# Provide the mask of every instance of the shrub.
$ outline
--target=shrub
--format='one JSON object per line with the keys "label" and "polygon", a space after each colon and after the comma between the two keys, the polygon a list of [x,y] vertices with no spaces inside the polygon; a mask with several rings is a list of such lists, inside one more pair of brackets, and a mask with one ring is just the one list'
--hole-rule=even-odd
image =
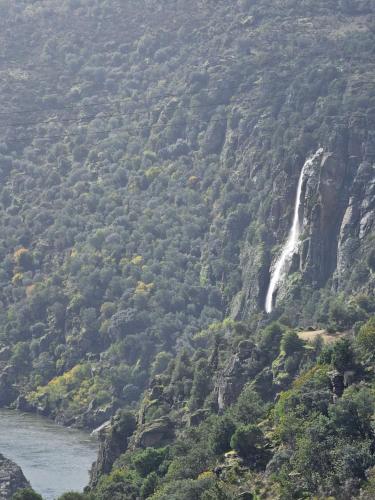
{"label": "shrub", "polygon": [[263,433],[257,426],[253,424],[243,425],[238,428],[233,435],[230,442],[231,447],[237,451],[238,451],[241,456],[245,457],[249,457],[254,454],[258,452],[260,447],[264,442]]}
{"label": "shrub", "polygon": [[158,481],[158,475],[154,472],[153,472],[147,476],[144,481],[140,490],[141,498],[145,498],[144,499],[149,497],[153,494],[157,487]]}
{"label": "shrub", "polygon": [[244,424],[248,424],[255,423],[265,412],[266,408],[262,400],[256,391],[250,386],[245,386],[240,395],[234,407],[233,412],[235,416],[240,422]]}
{"label": "shrub", "polygon": [[357,337],[357,342],[359,346],[363,349],[367,351],[371,354],[375,354],[375,316],[373,316],[361,327]]}
{"label": "shrub", "polygon": [[41,495],[37,494],[36,492],[29,488],[25,489],[22,489],[18,491],[13,495],[12,500],[43,500]]}
{"label": "shrub", "polygon": [[167,448],[156,449],[151,447],[137,452],[136,453],[132,460],[136,470],[142,477],[146,477],[152,472],[156,471],[166,457],[168,452]]}
{"label": "shrub", "polygon": [[332,363],[335,368],[339,371],[343,372],[351,369],[355,366],[354,353],[352,349],[350,341],[347,339],[341,339],[334,344],[332,351]]}
{"label": "shrub", "polygon": [[87,495],[77,492],[67,492],[60,496],[58,500],[89,500],[90,496],[89,498]]}
{"label": "shrub", "polygon": [[296,352],[301,350],[303,346],[303,342],[298,336],[296,332],[292,331],[288,331],[283,334],[281,342],[281,350],[288,356]]}

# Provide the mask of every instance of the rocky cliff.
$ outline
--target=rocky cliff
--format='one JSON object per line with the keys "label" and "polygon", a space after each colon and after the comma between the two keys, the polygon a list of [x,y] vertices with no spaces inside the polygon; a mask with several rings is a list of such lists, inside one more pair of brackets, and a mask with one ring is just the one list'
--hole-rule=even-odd
{"label": "rocky cliff", "polygon": [[[374,230],[374,213],[375,193],[373,185],[374,173],[374,148],[372,131],[375,125],[370,114],[366,123],[352,123],[336,132],[327,143],[327,151],[320,164],[315,166],[316,173],[311,172],[307,179],[305,192],[306,208],[304,215],[305,238],[301,252],[301,266],[303,275],[317,286],[323,286],[331,276],[335,276],[338,288],[342,290],[348,271],[352,271],[354,262],[360,258],[361,246],[366,247]],[[358,204],[358,195],[361,195],[361,200]]]}
{"label": "rocky cliff", "polygon": [[[369,111],[362,119],[353,115],[346,124],[335,124],[333,120],[327,120],[322,128],[326,135],[315,144],[323,147],[324,155],[311,164],[305,175],[302,193],[302,219],[301,240],[290,267],[291,279],[284,281],[278,292],[278,303],[284,299],[299,298],[296,289],[296,279],[302,287],[318,290],[326,287],[334,293],[344,291],[374,293],[374,278],[366,264],[366,258],[372,245],[375,225],[374,156],[374,118]],[[285,172],[276,175],[271,189],[272,201],[264,219],[266,223],[260,243],[245,241],[240,254],[243,280],[242,290],[232,303],[233,317],[244,319],[264,305],[265,285],[268,281],[274,260],[280,254],[280,246],[276,245],[272,252],[272,242],[280,244],[287,238],[292,216],[284,217],[292,212],[297,179],[292,183],[285,183]],[[308,155],[287,160],[292,171],[300,171]],[[278,172],[279,166],[275,165],[274,171]]]}

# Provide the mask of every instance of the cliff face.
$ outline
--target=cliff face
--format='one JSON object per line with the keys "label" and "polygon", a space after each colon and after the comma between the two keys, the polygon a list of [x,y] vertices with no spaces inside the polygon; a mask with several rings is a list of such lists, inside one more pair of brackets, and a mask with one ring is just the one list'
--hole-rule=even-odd
{"label": "cliff face", "polygon": [[2,455],[0,453],[0,500],[10,500],[16,492],[20,489],[26,488],[30,488],[30,485],[23,474],[22,469],[13,462],[7,459]]}
{"label": "cliff face", "polygon": [[[323,148],[324,154],[311,164],[304,177],[302,193],[301,222],[301,239],[289,269],[289,274],[298,273],[302,284],[317,290],[327,287],[334,293],[342,291],[374,293],[374,280],[366,264],[366,257],[373,243],[374,233],[374,206],[375,202],[374,181],[374,120],[370,112],[365,118],[361,119],[353,115],[346,125],[335,124],[334,120],[328,119],[322,128],[326,135],[316,144]],[[280,171],[280,165],[274,165],[275,179],[271,187],[272,201],[264,217],[263,236],[255,244],[245,240],[240,255],[242,274],[242,290],[232,303],[233,317],[246,318],[264,305],[265,292],[274,260],[280,253],[280,246],[272,247],[273,242],[280,245],[285,241],[290,227],[297,180],[290,182],[285,171]],[[289,278],[279,285],[278,302],[293,295],[293,286]],[[307,156],[287,159],[291,172],[300,172]]]}
{"label": "cliff face", "polygon": [[311,176],[307,181],[305,196],[307,207],[305,214],[304,226],[307,236],[303,243],[302,268],[305,277],[319,286],[324,285],[330,277],[334,276],[338,288],[342,289],[349,270],[360,256],[361,246],[365,246],[374,229],[374,191],[373,187],[374,169],[374,160],[372,138],[369,128],[360,128],[354,124],[339,133],[337,137],[332,138],[331,151],[325,155],[319,167],[317,176]]}

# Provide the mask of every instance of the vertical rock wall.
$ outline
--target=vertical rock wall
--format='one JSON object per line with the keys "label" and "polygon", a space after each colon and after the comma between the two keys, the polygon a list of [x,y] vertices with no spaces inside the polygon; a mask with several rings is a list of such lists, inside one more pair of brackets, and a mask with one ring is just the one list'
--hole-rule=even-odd
{"label": "vertical rock wall", "polygon": [[[361,291],[361,282],[356,283],[353,272],[358,272],[358,260],[363,260],[371,247],[371,240],[375,227],[375,142],[374,123],[367,119],[353,117],[346,125],[326,124],[325,138],[321,145],[324,150],[324,155],[312,164],[306,174],[303,187],[304,202],[301,217],[303,221],[299,248],[291,264],[290,273],[299,272],[303,283],[315,289],[323,288],[332,279],[333,290],[344,290],[349,278],[352,291]],[[285,175],[278,164],[269,168],[273,179],[268,196],[272,199],[267,218],[263,221],[266,227],[263,242],[256,245],[245,240],[241,248],[242,289],[232,302],[232,315],[237,319],[247,318],[263,306],[272,263],[277,258],[281,246],[285,241],[290,227],[293,208],[294,185],[298,180],[297,175],[307,157],[297,157],[288,159],[292,178]],[[288,279],[279,288],[277,297],[279,301],[288,296],[290,290]],[[366,276],[367,287],[373,287],[371,277]]]}

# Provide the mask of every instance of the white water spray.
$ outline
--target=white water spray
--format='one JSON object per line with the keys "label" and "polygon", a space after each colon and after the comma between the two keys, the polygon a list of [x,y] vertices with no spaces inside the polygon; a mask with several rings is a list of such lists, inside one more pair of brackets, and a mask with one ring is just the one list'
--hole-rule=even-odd
{"label": "white water spray", "polygon": [[297,248],[301,229],[299,212],[303,201],[302,199],[302,188],[305,171],[324,151],[321,147],[317,152],[306,161],[303,167],[299,178],[295,203],[293,221],[288,238],[283,247],[282,252],[276,263],[272,273],[265,304],[265,309],[267,313],[272,313],[274,294],[277,289],[280,282],[285,276],[288,270],[288,266]]}

